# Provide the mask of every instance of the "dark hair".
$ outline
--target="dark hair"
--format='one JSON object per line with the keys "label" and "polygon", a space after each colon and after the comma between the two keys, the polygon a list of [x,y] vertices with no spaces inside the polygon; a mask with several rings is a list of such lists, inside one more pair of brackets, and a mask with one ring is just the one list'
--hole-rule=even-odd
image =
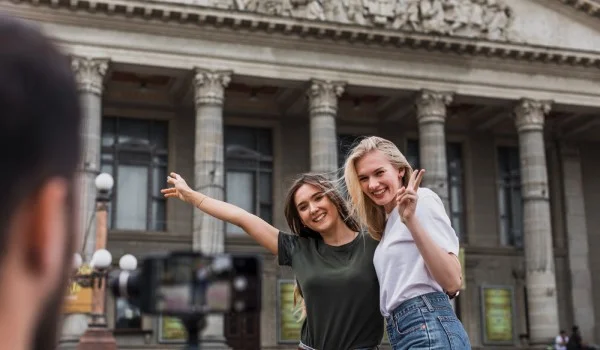
{"label": "dark hair", "polygon": [[329,199],[334,204],[337,209],[338,213],[347,226],[354,231],[359,231],[360,227],[357,221],[351,215],[346,203],[331,181],[321,175],[317,174],[306,173],[301,175],[294,182],[288,191],[284,211],[287,223],[290,229],[293,233],[302,237],[312,237],[316,238],[321,237],[319,233],[307,227],[303,224],[297,209],[294,198],[297,191],[302,185],[311,185],[324,192]]}
{"label": "dark hair", "polygon": [[0,197],[0,256],[4,255],[6,248],[8,224],[17,207],[23,202],[34,195],[51,177],[64,177],[72,185],[80,153],[80,145],[79,132],[81,119],[76,84],[68,57],[60,53],[54,45],[31,24],[0,14],[0,169],[0,182],[3,186],[3,193]]}

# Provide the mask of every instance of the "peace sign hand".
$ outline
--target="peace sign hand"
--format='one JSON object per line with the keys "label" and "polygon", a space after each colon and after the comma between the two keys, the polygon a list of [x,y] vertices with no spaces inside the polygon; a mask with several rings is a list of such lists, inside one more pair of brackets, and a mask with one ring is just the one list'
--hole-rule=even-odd
{"label": "peace sign hand", "polygon": [[425,170],[421,169],[413,172],[406,187],[402,186],[398,191],[396,197],[396,202],[401,219],[405,223],[412,219],[416,211],[416,207],[418,198],[417,192],[420,186]]}

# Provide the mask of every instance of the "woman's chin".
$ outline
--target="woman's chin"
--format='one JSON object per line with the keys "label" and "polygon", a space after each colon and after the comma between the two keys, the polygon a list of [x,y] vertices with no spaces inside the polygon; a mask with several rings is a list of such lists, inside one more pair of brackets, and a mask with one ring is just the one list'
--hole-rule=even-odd
{"label": "woman's chin", "polygon": [[394,200],[393,196],[383,196],[379,198],[375,197],[371,197],[372,200],[376,205],[385,207],[388,203],[390,203]]}

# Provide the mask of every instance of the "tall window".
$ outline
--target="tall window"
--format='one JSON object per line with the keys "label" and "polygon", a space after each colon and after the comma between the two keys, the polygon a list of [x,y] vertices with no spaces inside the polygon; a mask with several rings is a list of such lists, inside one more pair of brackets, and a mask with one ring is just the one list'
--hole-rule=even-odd
{"label": "tall window", "polygon": [[[272,222],[272,176],[273,168],[272,133],[270,129],[246,127],[228,126],[225,130],[226,201],[257,215],[268,222]],[[232,224],[226,224],[226,231],[231,234],[244,234],[242,229]]]}
{"label": "tall window", "polygon": [[[454,142],[448,142],[446,145],[448,174],[449,198],[449,212],[452,226],[461,241],[465,241],[466,235],[464,201],[464,186],[463,177],[464,179],[463,167],[462,144]],[[415,169],[420,168],[419,140],[408,139],[405,155],[409,164]]]}
{"label": "tall window", "polygon": [[463,168],[462,143],[457,143],[451,142],[446,145],[447,153],[448,183],[449,191],[450,218],[452,225],[460,240],[464,242],[466,237],[465,232],[466,229],[464,225],[465,220],[464,203],[464,188],[463,181],[464,177]]}
{"label": "tall window", "polygon": [[165,199],[160,193],[160,189],[164,187],[167,175],[168,145],[167,146],[168,122],[151,120],[105,117],[102,122],[101,172],[111,173],[115,180],[114,195],[109,212],[109,224],[111,228],[123,230],[162,231],[166,230],[166,220]]}
{"label": "tall window", "polygon": [[514,246],[519,248],[523,247],[523,210],[521,190],[520,165],[518,147],[498,147],[498,172],[499,170],[498,197],[499,217],[501,244],[505,245]]}

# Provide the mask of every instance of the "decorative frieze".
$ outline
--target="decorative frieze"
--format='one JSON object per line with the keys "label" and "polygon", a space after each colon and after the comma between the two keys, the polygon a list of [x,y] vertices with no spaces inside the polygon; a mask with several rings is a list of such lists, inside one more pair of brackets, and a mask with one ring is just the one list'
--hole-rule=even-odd
{"label": "decorative frieze", "polygon": [[344,1],[332,0],[201,0],[196,3],[203,6],[271,15],[329,22],[334,22],[376,27],[413,32],[443,34],[502,41],[515,40],[511,27],[514,17],[514,12],[502,0],[348,0]]}

